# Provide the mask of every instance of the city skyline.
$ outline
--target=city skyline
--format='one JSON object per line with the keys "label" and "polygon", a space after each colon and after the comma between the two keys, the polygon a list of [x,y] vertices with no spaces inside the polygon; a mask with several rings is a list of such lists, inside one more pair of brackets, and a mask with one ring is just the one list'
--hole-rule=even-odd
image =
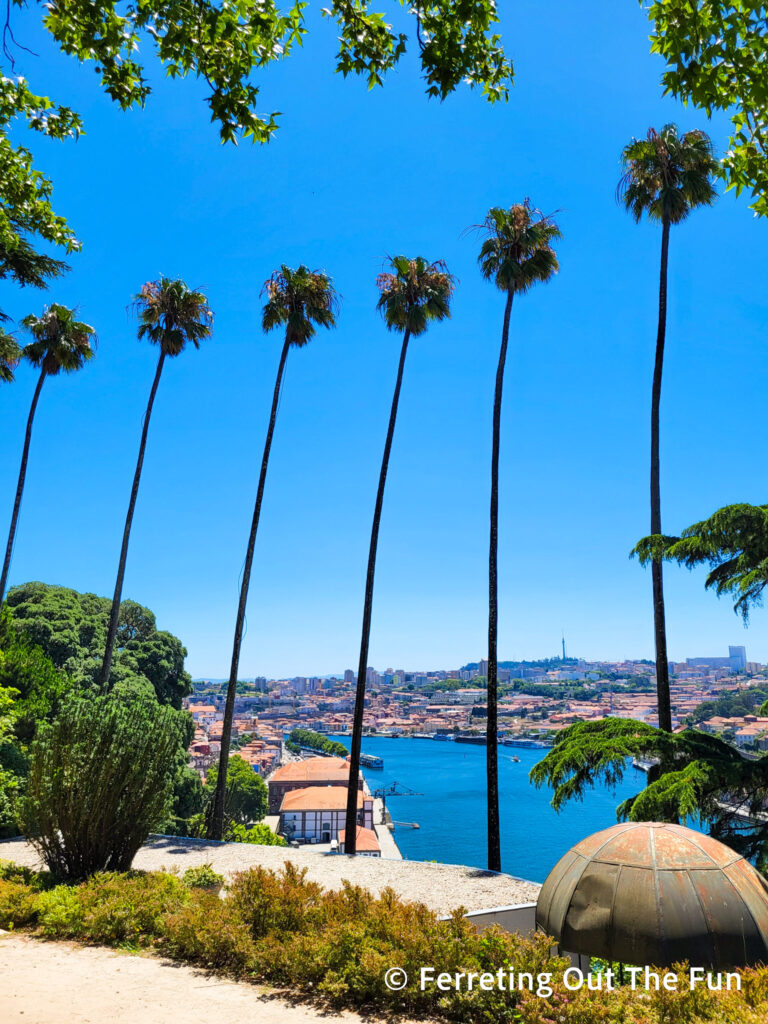
{"label": "city skyline", "polygon": [[[499,669],[508,671],[508,665],[533,665],[548,661],[566,663],[574,661],[580,666],[600,665],[643,664],[654,670],[654,659],[637,659],[633,658],[613,659],[600,658],[588,659],[575,655],[567,655],[565,660],[556,655],[542,659],[499,659]],[[692,655],[678,661],[670,658],[670,665],[677,667],[685,665],[695,667],[699,664],[710,667],[724,667],[729,661],[732,668],[735,659],[739,663],[738,667],[743,670],[751,665],[762,664],[751,660],[747,657],[745,645],[729,645],[729,655]],[[385,668],[368,665],[368,673],[374,672],[379,675],[403,673],[407,675],[447,675],[469,671],[468,665],[478,665],[478,675],[483,675],[483,667],[488,662],[479,658],[477,662],[467,661],[454,668],[438,668],[434,667],[406,668],[389,665]],[[321,680],[334,679],[341,682],[355,683],[355,670],[348,668],[337,672],[281,674],[272,677],[239,675],[243,682],[273,682],[301,680]],[[207,675],[193,676],[193,682],[224,683],[228,677]]]}

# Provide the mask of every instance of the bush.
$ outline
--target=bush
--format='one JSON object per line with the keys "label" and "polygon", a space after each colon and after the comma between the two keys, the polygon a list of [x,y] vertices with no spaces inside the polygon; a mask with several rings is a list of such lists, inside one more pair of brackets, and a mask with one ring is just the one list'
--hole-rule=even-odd
{"label": "bush", "polygon": [[254,959],[255,948],[248,926],[234,914],[228,900],[222,900],[218,896],[202,891],[194,894],[194,899],[187,905],[168,915],[164,923],[163,951],[174,958],[195,963],[236,976],[247,973]]}
{"label": "bush", "polygon": [[127,870],[141,845],[167,813],[176,766],[176,759],[182,741],[176,712],[144,697],[124,701],[113,695],[91,698],[79,696],[68,701],[52,724],[42,726],[32,749],[27,795],[22,814],[27,836],[56,877],[77,881],[104,870]]}
{"label": "bush", "polygon": [[224,876],[215,872],[211,864],[207,863],[200,866],[187,869],[182,876],[182,881],[188,886],[192,888],[201,888],[205,889],[220,888],[225,882]]}
{"label": "bush", "polygon": [[230,824],[225,832],[224,841],[248,843],[258,845],[281,846],[286,848],[287,844],[285,839],[272,831],[268,825],[259,823],[249,827],[239,824]]}
{"label": "bush", "polygon": [[[678,992],[632,990],[627,984],[612,991],[566,990],[561,978],[568,961],[550,955],[551,940],[542,934],[528,939],[493,927],[479,934],[459,910],[444,921],[423,905],[403,901],[389,889],[378,895],[348,884],[333,893],[306,879],[306,872],[288,864],[280,873],[254,868],[235,877],[228,900],[187,885],[172,875],[156,873],[100,874],[78,886],[61,886],[42,892],[49,880],[6,865],[0,865],[0,926],[38,928],[38,934],[125,946],[154,946],[178,960],[193,962],[232,976],[252,977],[291,988],[291,993],[338,1006],[375,1009],[380,1018],[398,1014],[473,1024],[730,1024],[764,1024],[768,1017],[768,967],[741,970],[742,992],[709,992],[706,986],[688,989],[686,964],[675,967],[681,982]],[[551,975],[551,995],[540,996],[524,987],[521,992],[419,990],[419,969],[428,964],[438,972],[523,973]],[[401,966],[412,980],[401,992],[390,991],[383,980],[387,968]]]}
{"label": "bush", "polygon": [[59,886],[40,897],[38,905],[38,921],[43,934],[49,937],[79,938],[91,942],[115,945],[143,946],[153,944],[163,936],[165,917],[185,904],[191,897],[189,889],[175,876],[162,873],[131,872],[127,874],[109,873],[96,875],[78,887]]}
{"label": "bush", "polygon": [[28,926],[36,921],[39,895],[29,886],[20,881],[11,881],[0,878],[0,928],[7,930]]}

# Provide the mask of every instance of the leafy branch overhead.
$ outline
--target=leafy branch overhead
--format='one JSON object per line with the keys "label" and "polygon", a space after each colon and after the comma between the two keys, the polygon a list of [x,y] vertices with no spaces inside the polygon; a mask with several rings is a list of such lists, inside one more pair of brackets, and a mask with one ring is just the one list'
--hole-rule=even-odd
{"label": "leafy branch overhead", "polygon": [[693,729],[671,734],[631,719],[608,718],[600,721],[579,722],[562,731],[546,756],[530,771],[530,779],[537,787],[548,786],[553,790],[552,806],[558,811],[570,800],[581,800],[586,791],[599,784],[614,786],[622,780],[633,758],[651,759],[655,764],[647,786],[618,806],[617,819],[635,821],[684,821],[692,817],[708,826],[710,834],[749,858],[764,857],[768,838],[768,824],[761,812],[768,795],[768,756],[745,758],[735,747],[714,736]]}
{"label": "leafy branch overhead", "polygon": [[[104,89],[123,109],[144,104],[151,90],[137,56],[142,40],[149,36],[166,73],[172,77],[196,76],[205,79],[211,89],[207,102],[223,141],[236,141],[238,136],[267,143],[277,127],[277,111],[264,116],[256,110],[259,89],[251,80],[252,73],[288,55],[307,33],[304,0],[296,0],[285,12],[272,0],[165,0],[141,1],[119,14],[117,2],[93,4],[88,0],[56,0],[46,6],[44,24],[64,52],[84,61],[95,61]],[[415,20],[415,32],[428,95],[444,98],[462,82],[479,87],[491,102],[506,98],[514,70],[502,50],[500,36],[491,30],[499,22],[494,0],[434,0],[421,6],[403,3]],[[366,75],[370,87],[382,83],[385,73],[395,67],[406,50],[407,34],[395,32],[382,13],[370,10],[368,0],[336,0],[322,13],[337,23],[340,37],[335,69],[345,75],[352,73]]]}
{"label": "leafy branch overhead", "polygon": [[733,127],[728,149],[722,161],[722,174],[729,186],[738,193],[747,188],[753,197],[752,208],[760,215],[768,215],[768,66],[765,55],[768,44],[768,24],[764,4],[758,0],[654,0],[647,9],[655,30],[651,38],[652,51],[662,56],[668,65],[662,80],[666,91],[684,102],[691,102],[709,114],[718,110],[730,112]]}
{"label": "leafy branch overhead", "polygon": [[689,568],[705,564],[711,567],[704,586],[715,590],[717,596],[734,595],[734,610],[747,621],[750,609],[761,604],[763,591],[768,583],[768,506],[757,506],[746,504],[734,504],[722,508],[706,519],[684,529],[680,537],[666,536],[648,536],[639,541],[631,554],[638,556],[643,565],[655,559],[675,561]]}

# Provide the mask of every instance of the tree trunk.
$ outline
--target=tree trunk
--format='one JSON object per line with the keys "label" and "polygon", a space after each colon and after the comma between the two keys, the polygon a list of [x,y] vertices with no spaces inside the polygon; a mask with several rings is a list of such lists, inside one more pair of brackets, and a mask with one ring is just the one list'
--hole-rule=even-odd
{"label": "tree trunk", "polygon": [[[651,429],[651,464],[650,487],[651,511],[651,534],[660,535],[662,531],[661,522],[660,487],[660,405],[666,325],[668,249],[670,224],[664,219],[662,235],[659,299],[659,312],[652,396]],[[658,715],[660,729],[671,732],[672,726],[666,635],[662,564],[660,558],[652,561],[652,574]]]}
{"label": "tree trunk", "polygon": [[4,600],[21,503],[25,481],[32,430],[35,413],[42,387],[46,376],[46,370],[42,369],[34,393],[28,417],[24,444],[14,504],[0,582],[0,609]]}
{"label": "tree trunk", "polygon": [[286,337],[281,355],[274,390],[269,423],[264,449],[251,528],[243,571],[236,622],[229,680],[225,705],[218,772],[215,793],[208,821],[207,839],[219,840],[223,838],[227,777],[236,688],[248,593],[269,459],[275,426],[283,376],[290,344]]}
{"label": "tree trunk", "polygon": [[488,870],[501,871],[499,801],[498,776],[498,731],[497,718],[498,674],[497,657],[498,583],[498,505],[500,426],[504,373],[507,353],[513,293],[510,289],[507,296],[494,396],[490,516],[489,572],[488,664],[487,677],[487,806]]}
{"label": "tree trunk", "polygon": [[345,854],[356,854],[357,815],[357,800],[360,769],[360,756],[363,725],[367,667],[371,623],[374,582],[378,538],[387,473],[397,414],[405,362],[411,331],[406,329],[403,339],[386,440],[382,460],[371,532],[365,590],[363,620],[354,712],[345,826]]}
{"label": "tree trunk", "polygon": [[151,414],[165,359],[165,353],[162,348],[144,417],[139,450],[122,540],[116,583],[111,607],[104,656],[99,678],[99,685],[102,692],[107,692],[109,688],[109,679],[116,640],[129,541],[142,471]]}

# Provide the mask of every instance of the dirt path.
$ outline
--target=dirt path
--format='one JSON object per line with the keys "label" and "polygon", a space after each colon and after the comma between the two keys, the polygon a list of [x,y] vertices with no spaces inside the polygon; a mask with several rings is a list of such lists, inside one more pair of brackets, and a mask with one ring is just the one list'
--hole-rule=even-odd
{"label": "dirt path", "polygon": [[152,956],[138,956],[106,949],[54,942],[43,942],[22,935],[0,934],[0,1021],[4,1024],[176,1024],[180,1022],[212,1020],[236,1024],[361,1024],[361,1018],[354,1014],[328,1015],[307,1006],[294,1005],[255,986],[211,977],[193,968]]}

